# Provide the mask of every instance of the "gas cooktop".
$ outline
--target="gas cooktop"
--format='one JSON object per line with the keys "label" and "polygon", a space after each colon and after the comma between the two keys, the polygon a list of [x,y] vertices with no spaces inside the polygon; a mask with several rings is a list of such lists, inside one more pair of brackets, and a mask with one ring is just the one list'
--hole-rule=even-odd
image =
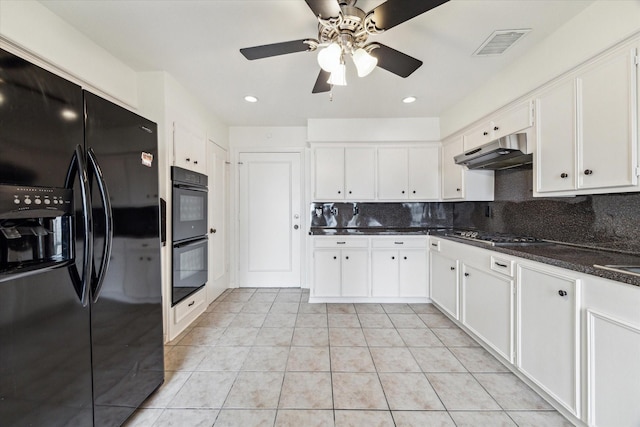
{"label": "gas cooktop", "polygon": [[490,233],[475,231],[461,231],[457,230],[445,235],[452,237],[483,243],[492,246],[516,246],[539,245],[551,244],[551,243],[541,239],[525,236],[521,236],[497,233]]}

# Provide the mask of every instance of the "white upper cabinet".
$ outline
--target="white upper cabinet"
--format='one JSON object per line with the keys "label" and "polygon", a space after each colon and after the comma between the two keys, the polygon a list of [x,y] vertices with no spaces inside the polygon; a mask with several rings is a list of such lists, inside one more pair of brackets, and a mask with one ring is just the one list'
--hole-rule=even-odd
{"label": "white upper cabinet", "polygon": [[474,127],[463,135],[465,152],[502,137],[525,130],[533,125],[532,114],[532,108],[530,100],[519,104],[508,110],[493,117],[488,121],[480,124]]}
{"label": "white upper cabinet", "polygon": [[345,199],[352,200],[373,200],[375,197],[375,148],[345,148],[345,173]]}
{"label": "white upper cabinet", "polygon": [[174,122],[173,139],[174,147],[174,165],[180,167],[205,174],[207,173],[206,156],[206,138],[204,133],[189,128],[177,122]]}
{"label": "white upper cabinet", "polygon": [[578,134],[579,138],[578,181],[579,188],[597,188],[635,185],[638,181],[635,169],[637,165],[637,139],[636,130],[637,126],[636,71],[636,49],[624,49],[623,51],[605,58],[584,71],[577,77],[578,95]]}
{"label": "white upper cabinet", "polygon": [[314,199],[321,200],[339,200],[344,198],[344,148],[323,148],[314,149],[314,169],[315,175],[314,186]]}
{"label": "white upper cabinet", "polygon": [[637,49],[626,47],[611,52],[545,89],[537,96],[536,159],[535,195],[547,196],[553,193],[564,195],[599,193],[617,191],[637,191],[638,178],[637,95]]}
{"label": "white upper cabinet", "polygon": [[537,114],[536,119],[537,133],[537,155],[536,159],[537,167],[537,192],[562,191],[575,189],[576,185],[576,127],[575,123],[576,113],[576,104],[575,83],[573,79],[569,79],[543,92],[537,99]]}
{"label": "white upper cabinet", "polygon": [[458,165],[454,162],[454,156],[463,153],[463,137],[455,137],[451,139],[443,142],[442,157],[442,199],[447,200],[491,201],[494,197],[494,171],[489,171],[479,170],[473,171],[467,170],[464,166]]}
{"label": "white upper cabinet", "polygon": [[375,196],[375,148],[369,148],[318,147],[313,150],[314,156],[314,200],[372,200]]}
{"label": "white upper cabinet", "polygon": [[378,148],[378,185],[377,200],[438,200],[440,195],[440,158],[439,147],[435,145],[421,147],[408,147]]}

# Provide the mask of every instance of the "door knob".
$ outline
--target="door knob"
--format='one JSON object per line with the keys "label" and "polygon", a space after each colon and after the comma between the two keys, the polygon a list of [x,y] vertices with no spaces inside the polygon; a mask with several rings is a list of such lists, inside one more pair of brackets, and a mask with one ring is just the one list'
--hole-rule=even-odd
{"label": "door knob", "polygon": [[299,229],[299,227],[296,223],[296,225],[294,225],[294,229],[297,230]]}

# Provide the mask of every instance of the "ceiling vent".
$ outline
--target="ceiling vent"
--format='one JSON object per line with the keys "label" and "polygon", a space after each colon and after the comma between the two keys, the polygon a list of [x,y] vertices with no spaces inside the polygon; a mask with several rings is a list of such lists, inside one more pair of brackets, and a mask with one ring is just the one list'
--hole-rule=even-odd
{"label": "ceiling vent", "polygon": [[506,50],[512,46],[526,34],[532,30],[530,29],[518,29],[516,30],[500,30],[494,31],[484,43],[474,52],[473,56],[487,56],[503,54]]}

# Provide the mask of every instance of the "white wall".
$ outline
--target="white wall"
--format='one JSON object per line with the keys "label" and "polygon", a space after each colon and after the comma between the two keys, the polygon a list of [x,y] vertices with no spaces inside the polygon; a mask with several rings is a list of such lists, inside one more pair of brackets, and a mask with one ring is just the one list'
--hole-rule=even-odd
{"label": "white wall", "polygon": [[0,0],[0,40],[33,56],[32,60],[39,59],[55,67],[53,71],[85,87],[90,90],[134,109],[138,107],[137,90],[137,77],[136,72],[78,31],[38,2],[31,0]]}
{"label": "white wall", "polygon": [[383,119],[378,118],[374,119],[308,119],[308,142],[315,142],[435,142],[440,141],[440,124],[438,118],[391,118]]}
{"label": "white wall", "polygon": [[231,127],[229,130],[229,139],[231,148],[255,148],[268,147],[273,151],[274,148],[284,148],[305,147],[307,139],[307,127]]}
{"label": "white wall", "polygon": [[640,0],[598,0],[540,43],[528,53],[501,72],[454,106],[443,112],[440,118],[442,136],[446,137],[497,109],[535,89],[544,83],[571,69],[600,52],[640,31]]}

